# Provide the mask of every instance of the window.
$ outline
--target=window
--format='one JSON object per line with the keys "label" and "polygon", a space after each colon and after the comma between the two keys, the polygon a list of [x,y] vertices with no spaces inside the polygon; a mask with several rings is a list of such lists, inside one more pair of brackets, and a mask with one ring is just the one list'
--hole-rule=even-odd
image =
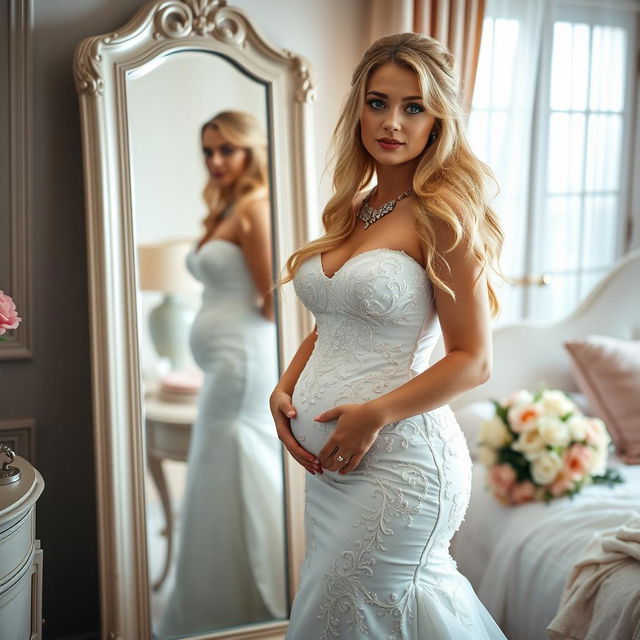
{"label": "window", "polygon": [[[519,280],[517,286],[502,288],[500,294],[505,308],[501,321],[528,319],[549,321],[568,314],[627,249],[632,124],[636,86],[633,66],[636,43],[636,11],[606,10],[565,2],[555,2],[546,15],[527,16],[492,15],[489,1],[483,28],[482,46],[468,135],[475,152],[495,170],[506,196],[496,206],[505,230],[504,273]],[[525,54],[536,55],[537,66],[530,70],[515,67]],[[550,283],[542,287],[534,283],[544,274]],[[518,73],[531,73],[530,79],[518,77]],[[531,112],[523,114],[530,99]],[[511,165],[523,163],[522,172]]]}

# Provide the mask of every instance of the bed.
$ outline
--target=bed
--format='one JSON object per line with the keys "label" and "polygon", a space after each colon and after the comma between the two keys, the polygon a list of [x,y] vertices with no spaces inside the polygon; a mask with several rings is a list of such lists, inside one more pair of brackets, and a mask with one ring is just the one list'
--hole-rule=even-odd
{"label": "bed", "polygon": [[[612,452],[608,465],[619,470],[626,482],[614,486],[590,485],[572,499],[564,497],[547,504],[533,503],[512,507],[501,505],[485,488],[485,468],[474,459],[472,494],[466,517],[452,541],[451,552],[460,570],[470,581],[478,595],[510,640],[546,640],[548,636],[545,630],[557,612],[566,579],[594,534],[625,522],[631,517],[640,515],[640,465],[627,465]],[[590,410],[576,387],[568,354],[563,346],[563,341],[599,334],[624,339],[640,339],[640,250],[622,259],[569,317],[551,324],[520,324],[497,328],[494,332],[494,356],[492,379],[455,400],[451,406],[458,416],[473,455],[479,421],[493,412],[490,398],[500,399],[519,388],[537,389],[542,382],[547,388],[557,388],[571,393],[587,415]],[[634,578],[640,581],[640,562],[636,563]],[[442,356],[442,345],[438,346],[433,358]]]}

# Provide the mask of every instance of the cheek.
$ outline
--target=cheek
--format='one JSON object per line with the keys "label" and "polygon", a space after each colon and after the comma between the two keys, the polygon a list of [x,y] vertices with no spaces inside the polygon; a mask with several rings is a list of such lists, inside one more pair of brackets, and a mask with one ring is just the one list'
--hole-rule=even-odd
{"label": "cheek", "polygon": [[429,123],[425,124],[424,122],[416,125],[413,132],[412,139],[415,147],[424,148],[428,142],[430,131],[431,133],[432,125]]}
{"label": "cheek", "polygon": [[366,137],[370,133],[372,129],[373,123],[373,119],[371,113],[367,113],[366,111],[361,114],[360,120],[360,126],[362,135]]}
{"label": "cheek", "polygon": [[237,174],[241,173],[244,169],[246,161],[246,153],[237,153],[231,156],[229,160],[230,168]]}

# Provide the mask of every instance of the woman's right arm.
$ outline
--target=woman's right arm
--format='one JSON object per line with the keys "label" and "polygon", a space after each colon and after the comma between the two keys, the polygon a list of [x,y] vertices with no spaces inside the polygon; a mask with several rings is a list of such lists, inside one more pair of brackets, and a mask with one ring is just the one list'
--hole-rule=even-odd
{"label": "woman's right arm", "polygon": [[294,459],[312,474],[323,472],[318,459],[299,444],[291,432],[290,419],[296,415],[296,410],[291,401],[291,397],[296,384],[313,350],[317,336],[317,324],[311,333],[303,340],[287,368],[279,380],[270,397],[270,407],[276,426],[278,436]]}

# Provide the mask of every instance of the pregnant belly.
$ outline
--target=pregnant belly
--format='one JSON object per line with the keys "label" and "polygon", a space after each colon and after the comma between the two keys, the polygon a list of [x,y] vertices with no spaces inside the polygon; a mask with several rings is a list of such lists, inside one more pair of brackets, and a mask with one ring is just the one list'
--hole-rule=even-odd
{"label": "pregnant belly", "polygon": [[325,422],[317,422],[313,418],[324,411],[335,406],[333,403],[317,402],[313,404],[309,404],[302,401],[298,386],[296,386],[292,395],[292,403],[296,410],[296,416],[290,420],[292,433],[301,446],[314,455],[318,454],[335,428],[337,420],[333,420]]}
{"label": "pregnant belly", "polygon": [[257,313],[240,308],[236,309],[232,306],[223,308],[219,307],[213,308],[204,308],[197,315],[192,325],[189,338],[190,349],[197,365],[205,371],[214,365],[224,355],[244,360],[250,356],[253,362],[260,362],[266,371],[270,373],[275,366],[274,362],[277,354],[277,345],[275,325]]}

